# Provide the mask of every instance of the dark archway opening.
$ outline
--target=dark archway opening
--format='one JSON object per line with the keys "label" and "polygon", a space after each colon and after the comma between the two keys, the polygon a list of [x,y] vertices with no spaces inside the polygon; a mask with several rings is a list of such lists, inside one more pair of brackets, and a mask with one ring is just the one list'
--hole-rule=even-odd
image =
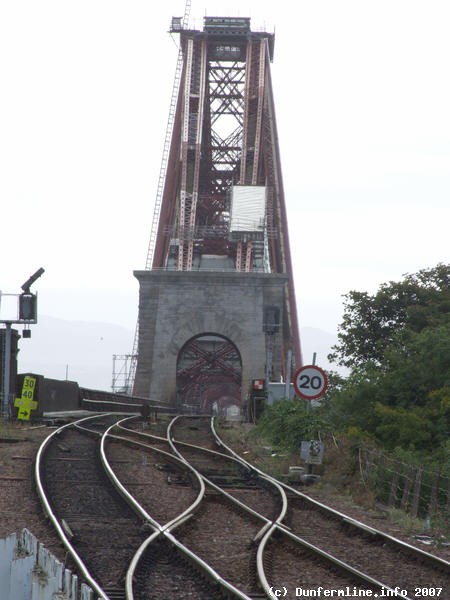
{"label": "dark archway opening", "polygon": [[230,415],[239,413],[241,406],[242,363],[238,348],[225,337],[211,333],[197,336],[188,341],[179,352],[177,363],[177,372],[176,376],[178,400],[181,405],[191,410],[205,413]]}

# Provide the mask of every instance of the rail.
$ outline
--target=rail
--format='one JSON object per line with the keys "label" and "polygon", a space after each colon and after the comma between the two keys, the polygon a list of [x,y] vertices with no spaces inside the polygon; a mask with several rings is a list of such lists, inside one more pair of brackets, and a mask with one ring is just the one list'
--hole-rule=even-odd
{"label": "rail", "polygon": [[[183,467],[188,467],[196,477],[200,488],[200,491],[195,501],[190,506],[171,521],[162,526],[152,519],[145,511],[141,513],[144,518],[148,518],[151,524],[157,528],[161,533],[167,529],[178,524],[182,520],[184,521],[191,513],[197,509],[205,494],[205,486],[203,480],[197,471],[190,465],[184,462],[163,450],[153,447],[152,451],[162,455],[169,461],[178,462],[182,463]],[[104,433],[101,443],[101,459],[107,473],[111,480],[117,488],[127,500],[131,504],[137,507],[140,506],[136,502],[133,497],[120,482],[114,473],[106,457],[104,450],[104,443],[107,436],[140,446],[148,448],[148,445],[124,437],[109,433],[117,425],[115,424]],[[121,420],[118,424],[122,424]]]}
{"label": "rail", "polygon": [[[44,441],[39,448],[36,456],[35,469],[35,479],[38,495],[43,506],[45,512],[55,528],[56,531],[63,544],[71,555],[83,578],[98,596],[101,600],[110,600],[104,592],[98,583],[91,574],[81,558],[78,554],[68,538],[65,530],[52,510],[43,486],[41,476],[41,464],[43,455],[45,450],[52,439],[60,434],[64,429],[72,427],[74,423],[69,423],[59,428],[50,434]],[[98,415],[83,418],[77,421],[79,423],[97,419]]]}
{"label": "rail", "polygon": [[378,591],[385,590],[394,594],[394,590],[380,582],[345,563],[291,532],[282,522],[287,512],[287,497],[282,484],[274,478],[255,468],[249,463],[242,459],[221,440],[214,428],[214,417],[211,418],[211,429],[217,443],[231,452],[231,456],[183,442],[177,442],[173,440],[171,432],[172,427],[179,417],[178,415],[169,423],[167,436],[173,450],[181,456],[175,447],[174,443],[201,449],[205,452],[215,454],[227,458],[234,458],[240,463],[255,472],[262,478],[277,488],[282,498],[282,508],[276,520],[272,521],[261,515],[226,492],[202,475],[209,484],[244,510],[265,521],[265,524],[255,537],[254,541],[260,540],[258,545],[256,561],[258,577],[264,591],[269,598],[276,598],[271,590],[265,574],[263,557],[266,545],[274,533],[278,531],[282,534],[286,535],[313,554],[320,557],[326,562],[335,566],[339,566],[342,570],[366,584],[376,587]]}
{"label": "rail", "polygon": [[[104,450],[104,441],[110,437],[149,448],[145,444],[109,433],[117,424],[113,424],[103,435],[101,444],[102,450],[102,462],[106,468],[108,476],[124,497],[135,509],[139,513],[156,529],[143,543],[136,553],[127,572],[125,585],[126,589],[127,600],[133,600],[133,584],[134,574],[139,561],[151,542],[161,535],[165,536],[168,540],[206,573],[212,579],[221,586],[229,591],[237,598],[241,600],[252,600],[220,576],[217,572],[198,556],[182,544],[172,535],[171,531],[186,521],[198,507],[205,493],[205,487],[202,476],[190,465],[184,461],[160,449],[152,447],[152,451],[158,452],[173,461],[181,462],[184,467],[188,467],[195,475],[199,482],[201,490],[194,503],[179,515],[164,525],[158,524],[134,499],[116,477],[107,460]],[[122,422],[128,419],[119,422],[119,426],[122,426]],[[147,434],[138,432],[143,436]]]}
{"label": "rail", "polygon": [[[271,598],[275,598],[272,592],[265,573],[263,558],[265,547],[275,531],[279,531],[288,536],[297,543],[308,549],[312,553],[320,556],[328,562],[341,568],[364,583],[374,586],[379,590],[385,589],[390,592],[395,592],[391,588],[334,557],[312,544],[292,533],[282,522],[286,515],[288,503],[286,494],[280,482],[259,470],[252,467],[248,462],[243,460],[234,452],[232,456],[184,442],[178,442],[173,439],[171,431],[173,425],[180,416],[176,416],[169,425],[167,436],[173,450],[184,460],[181,454],[174,445],[177,444],[201,450],[207,453],[227,458],[233,458],[239,463],[254,471],[258,471],[260,477],[276,487],[282,499],[282,508],[276,520],[272,521],[238,500],[205,477],[201,475],[207,483],[242,509],[265,522],[264,526],[256,536],[255,541],[262,537],[258,545],[257,556],[257,570],[259,579],[266,594]],[[211,426],[217,442],[222,446],[228,448],[217,435],[213,427],[214,416],[211,420]]]}
{"label": "rail", "polygon": [[[283,482],[277,480],[273,477],[265,473],[241,457],[219,437],[215,429],[214,424],[215,417],[211,417],[211,429],[217,442],[233,456],[241,460],[261,475],[271,480],[276,482],[285,489],[324,512],[330,514],[346,523],[351,525],[363,532],[379,536],[389,542],[419,557],[424,561],[437,565],[446,570],[450,569],[450,563],[444,559],[435,556],[381,531],[371,527],[317,501]],[[303,540],[291,532],[283,525],[278,525],[278,528],[300,543],[316,548]],[[342,568],[347,568],[354,572],[358,576],[368,577],[366,575],[339,561],[331,557],[335,561],[341,563]],[[383,586],[384,589],[390,591],[394,597],[396,592],[387,586]],[[319,548],[319,553],[324,553]],[[368,578],[369,582],[373,578]],[[372,581],[378,584],[376,580]]]}

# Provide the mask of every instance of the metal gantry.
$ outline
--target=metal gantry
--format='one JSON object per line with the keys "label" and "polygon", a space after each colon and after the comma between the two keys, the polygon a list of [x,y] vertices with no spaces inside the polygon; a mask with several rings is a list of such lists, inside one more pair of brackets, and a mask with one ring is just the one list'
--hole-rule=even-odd
{"label": "metal gantry", "polygon": [[[198,270],[210,268],[240,271],[259,271],[289,274],[286,312],[291,341],[297,364],[301,362],[295,299],[287,222],[270,73],[270,64],[273,54],[274,34],[265,32],[251,32],[249,18],[227,18],[205,17],[203,31],[181,28],[171,29],[179,33],[183,57],[183,66],[168,168],[165,182],[152,265],[151,269]],[[264,190],[265,199],[260,226],[241,227],[233,231],[232,212],[237,208],[233,198],[238,187],[259,188]]]}
{"label": "metal gantry", "polygon": [[263,186],[268,196],[272,195],[272,184],[268,181],[264,166],[263,132],[264,106],[267,102],[266,76],[273,46],[273,34],[250,32],[250,18],[206,18],[203,31],[179,30],[184,60],[176,121],[181,125],[172,140],[174,162],[166,182],[152,268],[170,268],[187,271],[204,268],[205,261],[201,257],[218,256],[229,258],[220,268],[246,271],[270,269],[274,272],[280,272],[278,266],[263,261],[265,233],[269,229],[273,240],[274,236],[273,210],[268,206],[262,207],[260,228],[251,227],[240,235],[232,231],[230,214],[233,209],[233,189],[238,186]]}
{"label": "metal gantry", "polygon": [[[146,266],[146,270],[168,270],[180,272],[201,271],[284,274],[287,278],[282,328],[284,353],[292,348],[294,364],[301,365],[301,355],[287,221],[270,72],[274,43],[274,33],[251,31],[250,18],[232,17],[205,17],[202,31],[189,28],[186,12],[184,17],[172,19],[171,33],[180,35],[180,49],[170,110]],[[136,367],[134,359],[129,370],[127,386],[131,389]],[[138,356],[139,331],[137,326],[132,355]]]}

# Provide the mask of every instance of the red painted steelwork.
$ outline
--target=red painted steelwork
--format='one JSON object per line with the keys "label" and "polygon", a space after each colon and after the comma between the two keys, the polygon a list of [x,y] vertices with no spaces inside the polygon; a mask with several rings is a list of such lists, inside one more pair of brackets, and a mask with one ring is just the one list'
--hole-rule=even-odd
{"label": "red painted steelwork", "polygon": [[220,336],[204,334],[188,342],[181,350],[178,357],[177,372],[177,390],[182,402],[186,403],[195,408],[209,411],[215,402],[220,409],[231,405],[241,406],[242,365],[238,350],[230,341]]}
{"label": "red painted steelwork", "polygon": [[[285,353],[292,348],[295,367],[300,367],[302,362],[289,236],[270,71],[274,40],[273,33],[251,31],[249,18],[206,18],[203,31],[178,28],[183,55],[183,67],[160,215],[158,231],[152,268],[184,271],[210,269],[213,263],[220,270],[231,270],[247,272],[257,271],[288,274],[284,314],[282,345]],[[230,213],[233,186],[260,186],[266,190],[266,212],[263,230],[250,234],[230,231]]]}

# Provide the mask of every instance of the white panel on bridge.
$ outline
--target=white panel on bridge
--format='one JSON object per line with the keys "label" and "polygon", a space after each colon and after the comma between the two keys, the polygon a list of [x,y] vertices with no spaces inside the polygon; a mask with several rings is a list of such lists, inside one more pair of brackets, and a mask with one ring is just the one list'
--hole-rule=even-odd
{"label": "white panel on bridge", "polygon": [[266,186],[233,186],[231,200],[231,215],[230,232],[263,232],[265,219],[266,195]]}

